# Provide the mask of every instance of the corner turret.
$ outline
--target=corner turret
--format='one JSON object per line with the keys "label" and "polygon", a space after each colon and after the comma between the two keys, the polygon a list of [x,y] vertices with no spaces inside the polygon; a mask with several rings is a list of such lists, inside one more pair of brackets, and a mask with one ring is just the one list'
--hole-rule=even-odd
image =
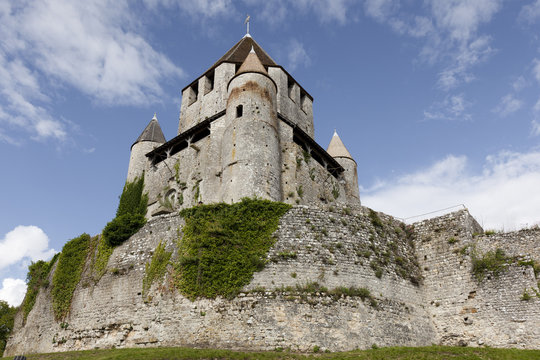
{"label": "corner turret", "polygon": [[327,150],[328,154],[332,156],[345,170],[341,175],[345,181],[345,189],[348,197],[355,198],[360,204],[360,200],[357,171],[357,164],[348,151],[336,131],[334,133]]}
{"label": "corner turret", "polygon": [[141,176],[146,169],[148,164],[148,160],[145,155],[153,149],[166,142],[164,135],[158,122],[156,114],[154,116],[132,146],[131,149],[130,160],[128,170],[127,181],[130,182],[134,181],[137,177]]}

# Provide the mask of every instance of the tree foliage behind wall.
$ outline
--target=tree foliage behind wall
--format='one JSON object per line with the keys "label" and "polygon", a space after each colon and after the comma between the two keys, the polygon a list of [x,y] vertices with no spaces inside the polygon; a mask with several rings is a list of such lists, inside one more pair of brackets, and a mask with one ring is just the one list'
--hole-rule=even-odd
{"label": "tree foliage behind wall", "polygon": [[145,215],[147,210],[148,200],[148,195],[144,193],[144,173],[140,178],[136,178],[133,182],[126,182],[120,200],[115,218],[106,225],[103,231],[103,236],[110,246],[118,246],[138,231],[146,223]]}
{"label": "tree foliage behind wall", "polygon": [[9,306],[7,302],[0,300],[0,355],[2,354],[5,348],[8,336],[9,336],[13,328],[14,322],[14,318],[17,311],[17,308]]}

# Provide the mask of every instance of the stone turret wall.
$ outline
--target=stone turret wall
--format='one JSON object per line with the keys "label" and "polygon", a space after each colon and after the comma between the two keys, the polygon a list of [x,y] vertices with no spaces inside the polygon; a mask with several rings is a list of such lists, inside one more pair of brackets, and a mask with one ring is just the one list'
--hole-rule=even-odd
{"label": "stone turret wall", "polygon": [[132,182],[138,177],[142,175],[147,169],[148,165],[148,161],[145,155],[161,144],[155,142],[149,141],[142,141],[134,144],[131,149],[127,178],[126,182]]}

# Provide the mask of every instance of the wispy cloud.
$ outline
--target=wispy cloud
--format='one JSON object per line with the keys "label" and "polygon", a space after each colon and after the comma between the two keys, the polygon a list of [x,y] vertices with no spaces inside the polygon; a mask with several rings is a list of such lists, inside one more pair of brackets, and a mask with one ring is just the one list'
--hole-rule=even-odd
{"label": "wispy cloud", "polygon": [[452,121],[461,120],[459,121],[467,120],[471,120],[472,116],[466,111],[472,104],[466,100],[464,94],[458,94],[456,95],[447,96],[444,100],[439,102],[435,102],[428,110],[424,111],[424,118],[427,120],[447,120]]}
{"label": "wispy cloud", "polygon": [[0,32],[5,40],[0,45],[0,91],[3,95],[0,105],[0,125],[6,135],[12,127],[30,132],[38,140],[50,138],[62,140],[67,136],[66,124],[57,119],[61,117],[53,115],[48,107],[58,88],[71,87],[87,95],[99,103],[107,105],[128,104],[144,104],[157,101],[164,95],[160,82],[172,77],[183,76],[183,71],[162,54],[156,51],[138,32],[135,19],[127,1],[98,0],[87,2],[80,2],[44,0],[39,2],[23,1],[13,4],[4,2],[0,9]]}
{"label": "wispy cloud", "polygon": [[231,0],[143,0],[144,4],[150,9],[155,10],[160,10],[160,7],[177,10],[196,21],[201,22],[218,17],[230,16],[235,13],[235,8]]}
{"label": "wispy cloud", "polygon": [[[444,92],[448,92],[475,80],[474,68],[489,59],[496,51],[491,45],[493,40],[489,35],[483,34],[479,30],[482,25],[490,22],[494,16],[501,8],[502,0],[479,0],[475,1],[453,0],[426,0],[420,10],[415,3],[411,3],[386,0],[365,0],[364,5],[365,14],[381,23],[386,24],[398,34],[424,40],[418,55],[418,59],[439,69],[436,81],[437,87]],[[463,96],[461,95],[454,95],[436,103],[429,109],[425,111],[425,118],[468,118],[471,116],[458,109]],[[444,104],[450,107],[443,109]]]}
{"label": "wispy cloud", "polygon": [[540,19],[540,0],[536,0],[531,3],[527,5],[524,5],[521,10],[519,16],[519,20],[526,23],[531,24],[535,22],[536,20]]}
{"label": "wispy cloud", "polygon": [[485,228],[491,228],[511,230],[540,223],[540,192],[531,193],[530,189],[540,184],[540,152],[519,153],[505,151],[487,157],[481,172],[476,172],[471,169],[465,156],[450,155],[426,168],[410,174],[405,174],[396,178],[378,182],[379,186],[374,190],[364,189],[363,202],[366,206],[405,218],[421,214],[459,204],[465,204]]}
{"label": "wispy cloud", "polygon": [[498,106],[493,109],[493,111],[503,117],[508,116],[508,115],[517,111],[522,108],[523,104],[522,100],[518,99],[512,94],[506,94],[501,100]]}
{"label": "wispy cloud", "polygon": [[293,71],[300,66],[310,66],[311,60],[304,47],[302,43],[295,39],[290,39],[288,46],[288,53],[287,57],[288,61],[288,68]]}
{"label": "wispy cloud", "polygon": [[275,0],[269,1],[249,0],[242,1],[254,9],[260,18],[272,25],[276,25],[282,23],[288,19],[300,16],[309,16],[313,13],[321,23],[336,23],[343,24],[356,19],[356,16],[351,15],[358,6],[359,2],[355,0]]}

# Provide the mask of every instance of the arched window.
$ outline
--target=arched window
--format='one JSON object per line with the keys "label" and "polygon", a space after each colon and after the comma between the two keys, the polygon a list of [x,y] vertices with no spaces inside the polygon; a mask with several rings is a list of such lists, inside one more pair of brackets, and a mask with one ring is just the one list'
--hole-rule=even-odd
{"label": "arched window", "polygon": [[242,117],[243,113],[243,105],[238,105],[236,108],[236,115],[237,119],[238,117]]}

